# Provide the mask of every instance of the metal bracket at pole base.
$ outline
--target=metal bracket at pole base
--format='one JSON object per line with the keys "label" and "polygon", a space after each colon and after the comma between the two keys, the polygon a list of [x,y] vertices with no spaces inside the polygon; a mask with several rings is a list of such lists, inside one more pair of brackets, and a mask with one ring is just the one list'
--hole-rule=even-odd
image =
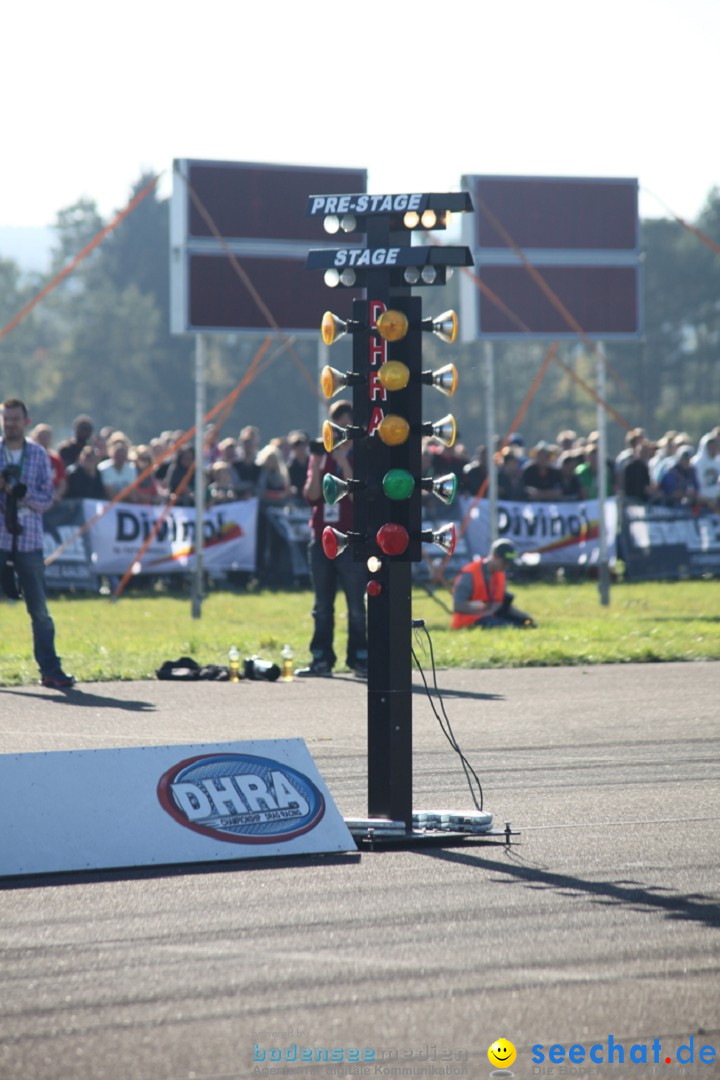
{"label": "metal bracket at pole base", "polygon": [[345,822],[359,849],[378,850],[393,847],[410,847],[428,845],[451,847],[469,843],[511,847],[513,837],[520,836],[520,832],[512,829],[510,821],[506,821],[503,830],[492,827],[493,819],[492,814],[482,811],[470,812],[440,809],[439,810],[413,811],[411,827],[407,827],[405,822],[382,818],[344,818]]}

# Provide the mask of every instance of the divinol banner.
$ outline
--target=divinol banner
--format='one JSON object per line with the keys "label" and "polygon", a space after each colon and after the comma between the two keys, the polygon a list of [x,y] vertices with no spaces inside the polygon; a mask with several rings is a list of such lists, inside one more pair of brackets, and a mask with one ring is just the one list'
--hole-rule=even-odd
{"label": "divinol banner", "polygon": [[[152,534],[158,519],[166,508],[120,503],[109,508],[90,528],[94,572],[98,574],[123,574],[141,547]],[[207,509],[203,521],[203,559],[205,567],[246,571],[254,571],[258,500],[254,498],[245,501],[223,504]],[[195,560],[195,508],[175,506],[166,514],[142,559],[138,572],[153,574],[167,573],[176,570],[192,571]],[[105,505],[84,500],[85,519],[89,520],[100,512]]]}
{"label": "divinol banner", "polygon": [[[572,566],[596,565],[599,558],[599,500],[588,500],[584,502],[551,503],[517,502],[499,502],[497,509],[497,533],[499,537],[509,539],[521,555],[532,555],[541,565]],[[463,498],[458,500],[466,527],[466,533],[473,554],[484,554],[490,549],[491,537],[488,501]],[[611,562],[616,559],[615,542],[617,523],[617,509],[615,497],[605,501],[605,521],[608,540],[608,555]]]}

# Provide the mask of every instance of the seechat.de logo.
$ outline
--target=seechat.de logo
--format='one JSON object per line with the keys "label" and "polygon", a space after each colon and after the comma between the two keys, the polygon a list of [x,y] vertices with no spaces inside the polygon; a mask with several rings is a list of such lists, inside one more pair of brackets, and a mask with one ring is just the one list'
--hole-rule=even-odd
{"label": "seechat.de logo", "polygon": [[158,782],[158,798],[164,809],[181,825],[217,840],[246,844],[264,844],[290,840],[314,828],[325,813],[325,799],[311,780],[293,768],[271,759],[245,754],[208,754],[183,760],[168,770]]}

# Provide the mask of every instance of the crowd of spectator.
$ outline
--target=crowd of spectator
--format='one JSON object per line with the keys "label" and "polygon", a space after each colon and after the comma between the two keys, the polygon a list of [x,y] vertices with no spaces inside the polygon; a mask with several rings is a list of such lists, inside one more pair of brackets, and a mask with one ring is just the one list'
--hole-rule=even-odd
{"label": "crowd of spectator", "polygon": [[[696,450],[687,432],[668,431],[658,440],[650,439],[643,428],[637,426],[626,433],[624,448],[616,458],[608,457],[605,462],[606,477],[605,492],[636,502],[720,513],[720,425],[702,436]],[[584,437],[569,429],[558,432],[554,442],[540,441],[527,449],[522,434],[514,431],[507,440],[497,440],[493,458],[496,470],[498,497],[504,501],[574,501],[598,498],[599,494],[599,433],[593,431]],[[488,456],[485,446],[479,446],[471,459],[459,445],[449,451],[428,440],[425,447],[424,469],[435,475],[451,471],[457,473],[460,491],[473,496],[488,494]]]}
{"label": "crowd of spectator", "polygon": [[[626,433],[624,448],[616,458],[608,457],[604,464],[606,476],[605,493],[636,502],[688,509],[696,513],[705,511],[720,512],[720,425],[702,436],[696,450],[687,432],[668,431],[658,440],[650,439],[643,428],[636,427]],[[598,498],[600,488],[599,435],[595,431],[584,437],[571,430],[558,432],[555,442],[540,441],[527,450],[522,435],[516,432],[495,449],[494,458],[497,470],[498,497],[505,501],[572,501]],[[487,455],[480,446],[473,460],[462,467],[463,486],[473,494],[485,493]]]}
{"label": "crowd of spectator", "polygon": [[[187,475],[196,462],[194,446],[181,442],[182,431],[165,431],[145,444],[135,444],[124,432],[104,427],[97,432],[90,416],[76,417],[72,436],[53,448],[51,427],[38,423],[30,435],[48,451],[53,471],[56,498],[112,498],[124,491],[123,501],[153,505],[171,500],[181,505],[194,504],[194,480]],[[720,425],[703,435],[696,449],[686,432],[670,431],[653,441],[640,426],[627,432],[623,452],[606,460],[606,492],[644,503],[720,512]],[[214,438],[211,430],[206,433],[204,471],[208,505],[257,496],[262,503],[304,505],[303,492],[310,456],[310,436],[299,429],[262,444],[258,428],[248,424],[236,437]],[[596,498],[599,492],[598,435],[595,431],[584,437],[565,429],[551,442],[541,441],[528,448],[520,432],[513,432],[507,441],[498,440],[493,454],[499,498],[505,501],[566,501]],[[428,438],[423,443],[423,476],[457,475],[459,492],[470,496],[487,495],[488,457],[486,446],[478,446],[471,456],[460,443],[449,449]]]}

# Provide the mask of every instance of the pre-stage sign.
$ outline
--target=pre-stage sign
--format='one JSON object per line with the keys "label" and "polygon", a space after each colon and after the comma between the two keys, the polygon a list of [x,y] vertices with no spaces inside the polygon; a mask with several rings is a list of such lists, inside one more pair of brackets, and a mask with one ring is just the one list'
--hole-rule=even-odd
{"label": "pre-stage sign", "polygon": [[263,857],[355,851],[355,844],[302,739],[211,744],[0,755],[0,818],[3,824],[3,841],[0,847],[0,876],[220,861]]}

